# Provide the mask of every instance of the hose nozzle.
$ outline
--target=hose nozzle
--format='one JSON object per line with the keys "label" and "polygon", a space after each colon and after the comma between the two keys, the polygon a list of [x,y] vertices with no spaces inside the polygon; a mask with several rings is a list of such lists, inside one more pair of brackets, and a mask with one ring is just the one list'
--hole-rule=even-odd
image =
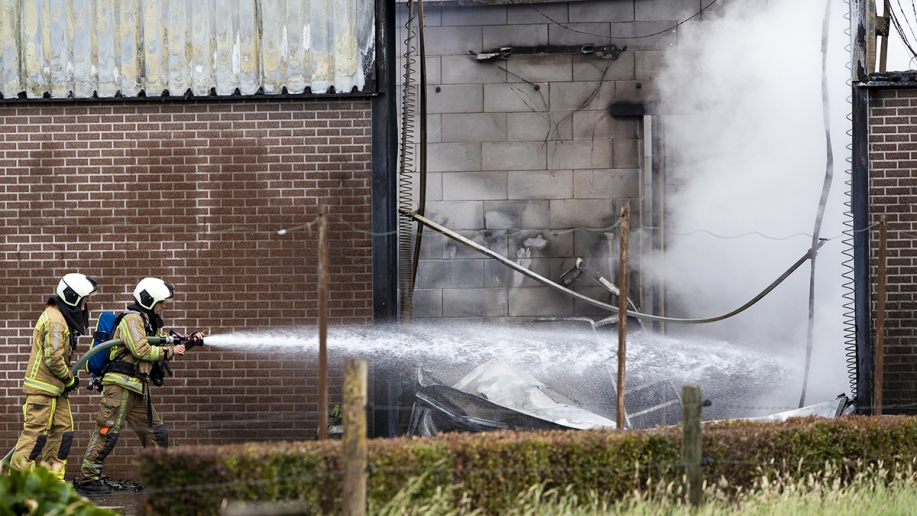
{"label": "hose nozzle", "polygon": [[185,345],[185,349],[189,350],[194,347],[204,345],[204,341],[203,337],[187,336],[171,331],[169,336],[166,340],[167,344],[178,345]]}

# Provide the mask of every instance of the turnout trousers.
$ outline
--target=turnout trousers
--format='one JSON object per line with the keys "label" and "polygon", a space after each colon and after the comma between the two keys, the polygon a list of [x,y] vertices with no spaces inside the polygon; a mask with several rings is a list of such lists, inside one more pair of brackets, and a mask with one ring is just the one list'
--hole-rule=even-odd
{"label": "turnout trousers", "polygon": [[73,441],[73,420],[68,396],[34,395],[27,395],[23,406],[24,428],[16,444],[15,452],[11,458],[11,466],[20,469],[30,469],[36,464],[43,466],[53,473],[60,480],[64,480],[67,458]]}
{"label": "turnout trousers", "polygon": [[100,479],[104,461],[114,448],[122,429],[127,425],[137,434],[143,447],[168,447],[167,431],[160,417],[153,408],[147,395],[142,395],[114,384],[106,383],[103,387],[102,401],[94,428],[82,464],[80,482]]}

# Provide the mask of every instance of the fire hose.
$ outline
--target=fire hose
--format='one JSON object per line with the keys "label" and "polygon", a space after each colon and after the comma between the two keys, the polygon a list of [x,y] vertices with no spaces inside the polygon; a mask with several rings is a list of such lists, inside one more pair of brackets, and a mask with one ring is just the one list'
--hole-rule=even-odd
{"label": "fire hose", "polygon": [[[184,344],[187,350],[197,346],[204,346],[204,339],[191,336],[182,336],[176,335],[167,337],[148,337],[147,342],[151,345],[179,345]],[[97,354],[118,345],[123,345],[122,341],[117,339],[103,342],[91,348],[71,369],[71,376],[76,377],[88,360]],[[16,449],[15,446],[2,458],[2,465],[8,465]]]}

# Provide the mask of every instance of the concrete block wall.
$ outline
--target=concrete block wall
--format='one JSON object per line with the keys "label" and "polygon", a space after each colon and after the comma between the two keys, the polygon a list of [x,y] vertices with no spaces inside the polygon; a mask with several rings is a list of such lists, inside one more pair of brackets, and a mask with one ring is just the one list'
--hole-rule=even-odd
{"label": "concrete block wall", "polygon": [[883,403],[883,413],[917,414],[914,400],[917,396],[917,248],[914,243],[917,235],[917,213],[914,208],[917,203],[917,88],[878,88],[869,90],[869,223],[876,226],[870,229],[872,314],[872,342],[875,343],[879,231],[878,224],[882,215],[887,216],[887,239]]}
{"label": "concrete block wall", "polygon": [[[179,331],[207,330],[211,335],[317,325],[317,234],[303,229],[278,236],[277,231],[314,222],[321,204],[330,206],[330,316],[332,324],[371,323],[370,102],[364,99],[310,100],[227,100],[166,102],[140,99],[128,101],[7,102],[0,105],[0,257],[0,299],[5,311],[0,323],[0,444],[4,454],[14,446],[22,427],[21,382],[28,357],[32,327],[62,275],[75,270],[98,278],[101,290],[91,300],[92,324],[101,310],[122,311],[130,301],[134,285],[145,276],[160,276],[177,286],[176,298],[164,315],[167,325]],[[254,353],[224,348],[196,348],[172,364],[175,375],[153,391],[153,403],[168,425],[172,445],[188,445],[278,439],[307,439],[317,432],[317,383],[314,354]],[[68,467],[68,478],[77,473],[101,398],[82,389],[71,395],[76,433]],[[106,464],[106,473],[113,478],[137,478],[132,459],[140,441],[127,429]],[[340,399],[340,364],[330,364],[330,400]],[[90,343],[82,336],[77,355],[84,353]]]}
{"label": "concrete block wall", "polygon": [[[623,205],[629,206],[633,228],[639,225],[643,158],[642,119],[611,117],[608,108],[614,102],[651,102],[656,96],[653,80],[662,63],[662,53],[676,42],[678,23],[703,9],[702,0],[647,1],[633,0],[538,2],[522,5],[450,5],[424,1],[428,116],[428,182],[426,214],[436,221],[555,281],[581,257],[609,278],[616,278],[617,230],[594,231],[616,225]],[[414,297],[414,318],[460,318],[508,321],[547,316],[607,316],[603,310],[578,303],[448,239],[426,231]],[[515,54],[506,59],[478,63],[474,54],[509,46],[581,46],[586,45],[628,47],[615,60],[574,52]],[[609,294],[581,275],[572,288],[609,302]],[[399,1],[399,57],[405,52],[407,8]]]}

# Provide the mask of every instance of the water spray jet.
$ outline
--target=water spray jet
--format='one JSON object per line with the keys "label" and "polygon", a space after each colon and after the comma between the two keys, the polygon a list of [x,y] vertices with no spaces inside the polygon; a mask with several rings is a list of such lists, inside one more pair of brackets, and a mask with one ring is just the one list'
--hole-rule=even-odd
{"label": "water spray jet", "polygon": [[[435,384],[451,389],[481,364],[497,361],[538,380],[542,390],[560,404],[581,408],[611,420],[615,419],[614,404],[617,341],[612,330],[566,321],[520,325],[493,325],[443,321],[415,321],[408,330],[402,326],[341,326],[329,328],[327,347],[333,362],[346,357],[365,358],[376,367],[400,372],[400,411],[411,411],[411,395],[419,378],[431,397],[445,389],[431,385]],[[677,423],[676,394],[682,383],[701,384],[714,405],[705,411],[705,417],[720,419],[766,415],[795,407],[798,391],[786,398],[784,391],[799,365],[780,354],[743,349],[730,341],[666,336],[642,331],[629,338],[626,408],[631,420],[628,426],[634,428]],[[207,345],[225,352],[276,354],[281,360],[301,360],[308,365],[317,356],[318,340],[315,326],[304,326],[206,336]],[[484,400],[495,399],[489,392]]]}

